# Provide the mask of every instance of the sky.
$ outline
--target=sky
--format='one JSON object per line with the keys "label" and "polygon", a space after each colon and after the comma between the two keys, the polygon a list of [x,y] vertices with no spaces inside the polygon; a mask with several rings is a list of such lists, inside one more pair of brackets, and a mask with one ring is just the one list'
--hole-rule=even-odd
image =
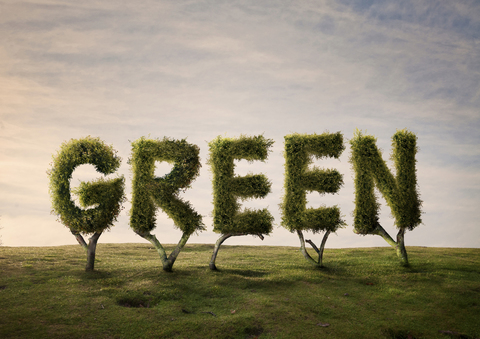
{"label": "sky", "polygon": [[[391,139],[396,130],[406,128],[418,136],[417,173],[424,223],[405,235],[406,246],[451,247],[480,247],[480,3],[476,1],[386,0],[207,1],[157,0],[119,1],[1,0],[0,6],[0,240],[4,246],[52,246],[76,244],[74,237],[52,214],[47,171],[63,142],[88,136],[98,137],[118,151],[123,163],[117,173],[125,176],[127,201],[114,227],[100,237],[99,243],[146,243],[129,228],[132,174],[127,162],[131,152],[131,143],[141,137],[185,139],[200,148],[202,167],[198,178],[183,195],[202,216],[207,229],[190,237],[189,243],[214,244],[219,235],[212,231],[212,175],[206,162],[209,156],[208,142],[219,136],[262,135],[275,141],[266,163],[237,161],[236,174],[264,173],[272,183],[272,192],[264,199],[252,199],[243,203],[244,207],[269,209],[275,219],[274,231],[263,240],[250,236],[229,238],[225,245],[254,245],[299,246],[298,237],[281,227],[279,205],[283,193],[284,171],[284,136],[293,133],[342,132],[347,146],[340,159],[315,160],[317,166],[337,169],[344,175],[344,185],[336,195],[310,193],[308,207],[339,205],[348,226],[329,236],[326,248],[389,246],[380,236],[353,234],[354,187],[348,142],[357,128],[375,137],[390,168]],[[159,210],[155,234],[161,243],[177,243],[181,235],[167,216]],[[73,172],[72,187],[100,176],[91,165],[81,165]],[[382,208],[380,222],[393,237],[396,232],[389,209],[381,196]],[[160,177],[170,170],[166,163],[158,163],[156,174]],[[320,244],[322,235],[307,234],[306,238]]]}

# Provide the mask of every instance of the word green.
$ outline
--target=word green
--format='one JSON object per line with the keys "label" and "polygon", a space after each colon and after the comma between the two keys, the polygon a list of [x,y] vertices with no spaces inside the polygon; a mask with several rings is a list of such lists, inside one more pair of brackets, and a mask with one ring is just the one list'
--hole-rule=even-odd
{"label": "word green", "polygon": [[[166,138],[153,140],[143,137],[132,143],[132,153],[129,161],[133,174],[130,225],[134,232],[151,242],[160,254],[164,270],[169,271],[191,234],[205,229],[202,218],[189,203],[179,198],[179,193],[191,187],[191,183],[197,178],[201,166],[198,147],[185,141]],[[363,235],[369,234],[380,235],[395,249],[403,264],[409,265],[404,243],[404,231],[413,229],[421,223],[421,201],[419,197],[416,176],[416,136],[408,130],[398,130],[392,138],[392,157],[395,164],[396,176],[389,170],[376,145],[376,139],[357,130],[350,141],[351,151],[350,161],[355,174],[355,193],[354,232]],[[345,148],[342,134],[338,132],[319,134],[292,134],[285,136],[285,170],[284,193],[280,207],[282,214],[281,225],[291,232],[297,232],[300,240],[302,253],[308,261],[322,268],[322,254],[328,235],[345,226],[338,206],[313,208],[307,208],[306,192],[337,193],[343,184],[343,176],[335,169],[307,168],[314,158],[334,157],[338,159]],[[124,178],[120,177],[109,181],[101,179],[94,182],[84,183],[74,192],[80,196],[80,202],[83,207],[96,206],[85,210],[76,207],[71,197],[70,180],[74,169],[81,164],[93,164],[99,173],[106,174],[115,172],[121,161],[112,146],[105,145],[100,139],[89,137],[64,143],[54,159],[53,167],[49,172],[53,211],[62,223],[69,228],[81,245],[89,249],[80,234],[94,234],[90,251],[94,253],[96,241],[102,232],[113,225],[124,201]],[[260,136],[242,136],[238,138],[228,138],[218,137],[209,143],[210,156],[207,162],[213,174],[213,231],[222,234],[215,247],[210,265],[210,269],[215,269],[215,259],[221,243],[231,236],[256,235],[262,239],[272,231],[273,217],[267,209],[241,211],[238,199],[263,198],[271,192],[271,183],[264,174],[250,174],[244,177],[236,176],[234,160],[265,161],[274,141]],[[168,257],[159,241],[151,232],[155,227],[155,214],[157,207],[166,212],[183,234],[177,246]],[[398,232],[396,241],[392,239],[378,221],[379,204],[374,192],[375,186],[385,199],[392,212]],[[165,161],[174,165],[171,172],[160,178],[154,176],[155,161]],[[304,240],[302,231],[326,232],[320,249],[310,240]],[[305,248],[305,242],[309,243],[319,256],[318,261],[311,258]]]}

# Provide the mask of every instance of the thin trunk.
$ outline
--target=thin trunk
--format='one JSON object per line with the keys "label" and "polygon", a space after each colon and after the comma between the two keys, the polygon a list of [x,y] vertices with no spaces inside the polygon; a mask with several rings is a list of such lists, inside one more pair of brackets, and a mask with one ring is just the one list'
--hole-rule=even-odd
{"label": "thin trunk", "polygon": [[227,239],[235,235],[231,233],[227,233],[229,234],[222,234],[222,235],[217,241],[215,245],[214,250],[212,255],[211,260],[209,264],[209,268],[212,270],[217,270],[217,268],[215,264],[215,261],[220,247],[223,242]]}
{"label": "thin trunk", "polygon": [[71,230],[71,232],[75,237],[77,241],[82,247],[85,251],[88,251],[88,246],[85,241],[81,234],[79,232]]}
{"label": "thin trunk", "polygon": [[397,245],[396,247],[397,255],[402,261],[402,265],[407,266],[409,266],[408,258],[407,253],[405,247],[404,241],[405,229],[401,228],[403,229],[400,229],[397,235]]}
{"label": "thin trunk", "polygon": [[172,272],[174,262],[175,262],[179,254],[187,242],[190,235],[186,233],[183,234],[182,237],[176,247],[171,253],[168,258],[165,250],[161,244],[156,237],[156,236],[148,232],[135,232],[139,235],[150,242],[156,249],[159,254],[162,263],[162,267],[164,271],[168,272]]}
{"label": "thin trunk", "polygon": [[[248,233],[229,233],[225,234],[222,234],[220,238],[216,242],[209,266],[210,270],[217,270],[217,268],[215,264],[216,258],[221,245],[224,241],[233,236],[241,236],[248,235]],[[262,234],[257,234],[255,235],[259,236],[261,240],[265,240]]]}
{"label": "thin trunk", "polygon": [[409,265],[407,253],[405,247],[404,241],[405,229],[400,229],[397,235],[397,241],[394,241],[391,236],[387,233],[380,224],[372,234],[379,235],[389,244],[396,250],[397,255],[401,261],[403,266],[407,266]]}
{"label": "thin trunk", "polygon": [[96,246],[99,238],[102,233],[100,232],[95,232],[89,239],[87,254],[87,258],[86,271],[93,271],[94,269],[95,258]]}
{"label": "thin trunk", "polygon": [[389,244],[393,247],[396,248],[397,244],[386,231],[381,225],[378,225],[376,229],[372,232],[372,234],[379,235]]}
{"label": "thin trunk", "polygon": [[326,231],[326,232],[322,240],[322,241],[319,254],[319,258],[318,262],[321,268],[322,266],[323,268],[323,254],[326,242],[330,233],[331,233],[330,231]]}
{"label": "thin trunk", "polygon": [[[305,242],[303,234],[300,230],[297,230],[297,233],[299,237],[301,248],[300,246],[300,250],[304,256],[306,260],[312,264],[317,267],[321,267],[318,262],[311,257],[307,251],[305,246]],[[316,252],[319,253],[319,250],[311,240],[307,240]]]}
{"label": "thin trunk", "polygon": [[184,233],[183,233],[182,237],[179,242],[175,248],[171,253],[169,256],[167,261],[168,265],[167,266],[165,262],[163,264],[163,269],[166,271],[171,272],[175,261],[181,251],[187,242],[189,238],[190,234]]}
{"label": "thin trunk", "polygon": [[[326,242],[330,233],[332,233],[330,231],[326,231],[321,244],[320,249],[316,246],[312,240],[304,240],[304,237],[302,232],[298,230],[297,229],[297,233],[299,237],[301,245],[300,249],[302,253],[307,260],[308,261],[317,267],[324,267],[323,264],[323,254]],[[318,255],[318,260],[316,261],[311,257],[307,251],[305,246],[305,242],[309,243]]]}
{"label": "thin trunk", "polygon": [[142,237],[147,240],[154,246],[158,253],[162,262],[162,264],[165,270],[165,266],[164,263],[168,261],[167,256],[165,250],[156,237],[156,236],[148,232],[142,232],[136,231],[136,233]]}

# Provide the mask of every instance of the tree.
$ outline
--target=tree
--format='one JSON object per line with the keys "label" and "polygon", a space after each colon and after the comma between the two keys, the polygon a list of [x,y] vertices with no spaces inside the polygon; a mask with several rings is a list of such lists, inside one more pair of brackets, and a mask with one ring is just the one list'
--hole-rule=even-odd
{"label": "tree", "polygon": [[[417,190],[416,167],[416,161],[415,156],[418,150],[416,145],[417,137],[411,132],[405,129],[396,132],[392,138],[392,153],[391,157],[395,164],[396,177],[391,173],[382,157],[381,153],[376,146],[376,137],[365,135],[358,129],[350,141],[352,151],[350,160],[355,174],[355,199],[354,222],[354,232],[361,235],[372,234],[381,236],[395,249],[403,265],[408,265],[408,256],[405,248],[404,237],[406,230],[412,230],[421,223],[421,201]],[[378,215],[380,206],[374,191],[374,186],[382,194],[391,210],[398,232],[396,242],[380,224]]]}
{"label": "tree", "polygon": [[[63,143],[58,153],[53,156],[53,167],[47,172],[50,177],[50,193],[52,200],[53,212],[64,225],[68,227],[79,243],[87,252],[87,260],[86,271],[94,270],[96,246],[99,238],[103,231],[112,227],[120,212],[122,204],[125,200],[124,191],[124,176],[109,180],[103,178],[90,182],[81,182],[80,187],[71,193],[70,184],[72,174],[77,166],[84,164],[93,164],[98,172],[107,175],[115,172],[120,165],[121,158],[116,155],[116,151],[98,138],[88,137],[81,139],[73,139],[68,142]],[[76,206],[70,194],[75,192],[79,197],[81,206],[85,208],[97,206],[89,209],[82,209]],[[82,235],[92,234],[87,245]]]}
{"label": "tree", "polygon": [[[281,224],[291,232],[296,231],[300,241],[301,251],[307,261],[318,267],[323,267],[323,252],[329,234],[344,226],[346,222],[342,220],[339,207],[332,207],[306,208],[307,200],[305,193],[315,191],[321,194],[337,192],[343,184],[343,176],[336,170],[328,169],[324,170],[315,167],[309,171],[308,167],[312,162],[313,158],[320,159],[326,157],[333,157],[338,159],[345,148],[342,134],[339,132],[334,134],[326,133],[320,135],[292,134],[285,136],[285,179],[284,188],[285,192],[280,206],[282,211],[282,220]],[[319,249],[312,240],[304,240],[303,231],[311,231],[315,234],[325,230],[325,234]],[[309,243],[318,255],[318,260],[313,259],[306,250],[305,242]]]}
{"label": "tree", "polygon": [[[179,196],[180,191],[186,190],[197,177],[201,166],[198,146],[187,143],[185,139],[179,141],[166,138],[162,140],[152,140],[143,137],[132,143],[132,155],[130,161],[133,173],[132,208],[130,214],[130,225],[134,232],[153,244],[160,256],[164,270],[170,272],[176,259],[193,232],[204,230],[204,226],[202,222],[202,216],[197,213],[188,202],[182,200]],[[184,233],[176,247],[168,257],[163,247],[156,237],[151,232],[156,226],[155,210],[160,207],[173,221],[175,225]],[[171,172],[160,178],[154,176],[155,166],[155,161],[165,161],[174,165]]]}
{"label": "tree", "polygon": [[221,233],[221,237],[217,240],[209,266],[211,270],[216,270],[215,262],[221,244],[227,239],[233,236],[254,235],[262,239],[272,231],[273,217],[266,208],[261,210],[246,209],[241,213],[240,208],[241,206],[237,199],[245,200],[251,198],[264,198],[271,190],[271,184],[264,174],[249,174],[243,177],[234,175],[235,165],[234,160],[246,159],[250,162],[256,160],[265,161],[268,155],[269,150],[274,140],[266,139],[262,135],[252,137],[242,136],[238,138],[226,138],[218,137],[209,143],[210,151],[209,165],[213,174],[213,202],[214,206],[213,213],[214,232]]}

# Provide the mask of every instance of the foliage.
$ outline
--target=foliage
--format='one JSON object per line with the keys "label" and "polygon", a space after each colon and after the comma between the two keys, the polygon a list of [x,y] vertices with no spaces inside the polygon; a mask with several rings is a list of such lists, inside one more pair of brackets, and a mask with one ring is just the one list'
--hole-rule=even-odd
{"label": "foliage", "polygon": [[234,160],[244,159],[250,162],[257,160],[264,161],[268,158],[269,148],[274,144],[273,140],[264,138],[263,135],[250,137],[242,135],[238,138],[223,138],[219,136],[210,142],[210,157],[208,161],[213,175],[213,217],[214,231],[218,233],[257,234],[269,234],[272,229],[273,217],[267,209],[258,210],[246,209],[241,213],[239,199],[244,200],[250,198],[264,198],[271,190],[271,184],[265,174],[249,174],[242,177],[234,174],[235,166]]}
{"label": "foliage", "polygon": [[[158,205],[174,222],[176,227],[182,230],[187,236],[197,231],[203,230],[202,216],[197,213],[190,204],[179,197],[180,191],[188,188],[198,175],[201,166],[198,146],[187,143],[185,139],[177,140],[166,138],[162,140],[152,140],[143,137],[132,143],[132,155],[129,161],[132,167],[133,179],[132,208],[130,214],[130,226],[138,233],[148,233],[156,227],[155,209]],[[155,161],[165,161],[174,165],[171,172],[160,178],[154,176],[155,166]]]}
{"label": "foliage", "polygon": [[380,205],[374,191],[374,186],[378,189],[385,199],[391,210],[397,229],[412,230],[421,223],[421,201],[417,190],[416,167],[415,156],[418,150],[416,144],[417,136],[407,130],[398,130],[392,138],[392,153],[391,157],[395,164],[396,177],[390,172],[380,152],[376,146],[376,137],[365,135],[358,129],[350,141],[352,151],[350,160],[355,174],[355,199],[354,222],[355,231],[359,234],[372,234],[379,226],[379,209]]}
{"label": "foliage", "polygon": [[340,227],[344,226],[345,222],[341,218],[340,209],[336,206],[332,207],[306,208],[307,200],[305,193],[315,191],[321,194],[337,192],[343,184],[343,176],[335,169],[320,169],[315,167],[309,170],[308,166],[312,163],[313,158],[320,159],[326,157],[333,157],[338,159],[345,148],[343,144],[343,135],[338,132],[333,134],[328,133],[307,135],[308,134],[292,134],[285,136],[285,179],[284,188],[285,192],[280,206],[282,211],[282,225],[293,233],[294,229],[298,231],[308,230],[313,232],[328,231],[334,232]]}
{"label": "foliage", "polygon": [[121,158],[116,155],[116,151],[98,138],[87,137],[82,139],[73,139],[68,142],[63,143],[57,154],[53,156],[53,167],[47,172],[50,177],[50,192],[53,208],[52,213],[57,215],[62,223],[73,232],[87,234],[96,232],[100,233],[112,226],[121,210],[121,206],[125,199],[124,194],[124,176],[109,180],[101,178],[91,182],[82,182],[79,187],[74,193],[79,195],[82,207],[97,205],[97,207],[84,210],[76,206],[71,196],[70,182],[73,172],[77,166],[84,164],[93,164],[97,171],[105,175],[115,172],[120,165]]}

